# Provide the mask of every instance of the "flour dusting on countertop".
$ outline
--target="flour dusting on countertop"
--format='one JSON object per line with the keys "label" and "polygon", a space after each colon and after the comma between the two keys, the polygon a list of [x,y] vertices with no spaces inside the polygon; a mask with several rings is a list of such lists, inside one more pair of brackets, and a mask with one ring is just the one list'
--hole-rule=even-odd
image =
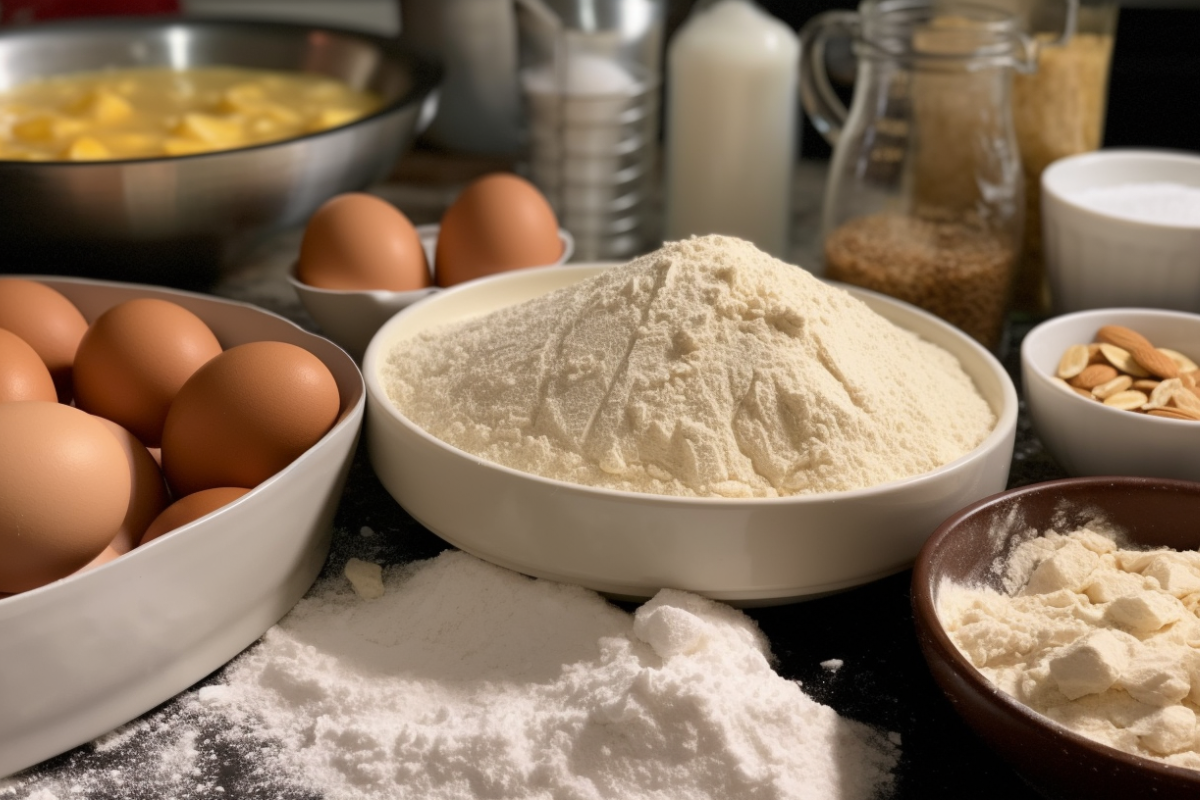
{"label": "flour dusting on countertop", "polygon": [[144,754],[139,764],[80,776],[83,795],[69,784],[26,786],[52,800],[83,797],[121,797],[124,785],[152,780],[177,799],[221,796],[224,788],[210,778],[200,787],[192,777],[199,760],[217,757],[222,747],[254,746],[264,798],[293,798],[472,800],[483,798],[580,798],[824,800],[867,800],[890,790],[900,749],[888,736],[819,704],[773,670],[766,639],[744,613],[693,594],[666,589],[630,615],[589,590],[523,576],[449,550],[431,560],[386,568],[381,597],[367,581],[366,598],[341,576],[322,582],[255,646],[234,661],[217,680],[189,694],[171,717],[137,722],[112,736],[127,741],[153,733],[168,744]]}

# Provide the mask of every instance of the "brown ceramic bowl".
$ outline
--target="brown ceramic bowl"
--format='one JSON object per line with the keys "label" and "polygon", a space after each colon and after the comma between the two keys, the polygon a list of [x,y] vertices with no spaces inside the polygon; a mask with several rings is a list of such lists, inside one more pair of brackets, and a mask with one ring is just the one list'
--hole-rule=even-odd
{"label": "brown ceramic bowl", "polygon": [[926,542],[915,564],[912,588],[913,611],[919,643],[935,679],[964,721],[1034,787],[1048,798],[1119,799],[1152,797],[1158,800],[1200,797],[1200,771],[1177,767],[1120,751],[1074,733],[1001,692],[962,655],[945,632],[935,612],[938,585],[943,579],[1001,587],[989,565],[1010,553],[1019,535],[1030,528],[1068,530],[1100,515],[1126,532],[1129,544],[1185,550],[1200,547],[1200,527],[1194,523],[1200,513],[1200,483],[1151,478],[1091,477],[1052,481],[1003,492],[970,505],[944,522]]}

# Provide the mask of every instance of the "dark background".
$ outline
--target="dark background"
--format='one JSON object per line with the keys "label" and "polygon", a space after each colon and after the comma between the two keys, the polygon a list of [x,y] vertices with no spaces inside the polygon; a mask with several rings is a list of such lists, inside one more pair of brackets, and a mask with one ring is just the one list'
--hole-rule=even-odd
{"label": "dark background", "polygon": [[[1200,0],[1134,0],[1134,4],[1120,7],[1111,71],[1108,110],[1104,142],[1105,147],[1149,147],[1200,151]],[[99,16],[119,14],[171,13],[182,8],[182,0],[0,0],[0,25],[69,16]],[[814,15],[830,9],[854,9],[858,0],[756,0],[761,7],[798,30]],[[829,157],[829,146],[805,119],[801,148],[803,158],[820,159]],[[666,42],[698,0],[666,0]],[[320,3],[277,0],[281,7],[294,6],[300,17]]]}
{"label": "dark background", "polygon": [[[1108,110],[1103,145],[1107,147],[1146,147],[1200,151],[1200,2],[1193,7],[1120,7],[1110,77]],[[856,0],[757,0],[762,7],[797,30],[813,16],[825,10],[856,8]],[[812,159],[828,158],[831,150],[806,118],[804,125],[801,156]],[[673,30],[687,13],[692,0],[670,2],[668,29]]]}

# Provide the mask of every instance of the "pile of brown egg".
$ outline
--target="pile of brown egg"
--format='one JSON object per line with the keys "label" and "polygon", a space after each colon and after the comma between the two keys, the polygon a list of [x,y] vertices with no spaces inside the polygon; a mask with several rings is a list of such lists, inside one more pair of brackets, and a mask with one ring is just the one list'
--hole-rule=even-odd
{"label": "pile of brown egg", "polygon": [[89,324],[67,297],[44,283],[18,278],[0,278],[0,443],[0,596],[27,591],[111,560],[244,495],[311,447],[333,426],[341,408],[336,380],[322,361],[303,348],[283,342],[257,341],[224,349],[208,326],[192,312],[166,299],[140,298],[116,304]]}

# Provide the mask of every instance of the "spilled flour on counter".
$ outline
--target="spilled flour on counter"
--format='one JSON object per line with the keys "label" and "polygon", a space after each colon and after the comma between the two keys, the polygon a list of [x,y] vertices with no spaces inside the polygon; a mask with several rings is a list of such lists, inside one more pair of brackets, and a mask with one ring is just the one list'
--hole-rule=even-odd
{"label": "spilled flour on counter", "polygon": [[852,296],[733,237],[706,236],[668,244],[658,251],[542,297],[401,341],[379,374],[395,406],[429,433],[470,453],[516,469],[574,483],[649,493],[690,496],[769,497],[856,489],[928,472],[971,451],[996,424],[992,411],[952,355],[885,320]]}
{"label": "spilled flour on counter", "polygon": [[[70,785],[30,787],[41,800],[125,797],[211,798],[230,795],[214,780],[198,787],[191,776],[201,759],[221,758],[222,748],[254,748],[254,797],[344,800],[611,800],[867,800],[890,790],[900,748],[885,734],[840,716],[773,671],[766,641],[754,623],[738,610],[688,593],[666,590],[629,615],[589,590],[520,576],[455,550],[430,560],[384,569],[382,597],[364,600],[344,577],[325,580],[211,685],[189,693],[169,719],[135,723],[112,736],[133,742],[157,725],[157,741],[173,734],[175,744],[145,755],[144,764],[109,777],[102,768]],[[124,790],[148,785],[158,788],[144,795]]]}
{"label": "spilled flour on counter", "polygon": [[430,561],[387,571],[383,598],[366,602],[341,588],[307,598],[229,671],[225,684],[201,690],[198,701],[283,742],[283,752],[295,774],[336,798],[410,797],[431,800],[498,798],[671,798],[868,798],[887,784],[897,751],[881,736],[817,703],[771,669],[766,642],[752,621],[735,609],[686,593],[665,590],[631,616],[584,589],[524,577],[458,552],[447,552]]}

